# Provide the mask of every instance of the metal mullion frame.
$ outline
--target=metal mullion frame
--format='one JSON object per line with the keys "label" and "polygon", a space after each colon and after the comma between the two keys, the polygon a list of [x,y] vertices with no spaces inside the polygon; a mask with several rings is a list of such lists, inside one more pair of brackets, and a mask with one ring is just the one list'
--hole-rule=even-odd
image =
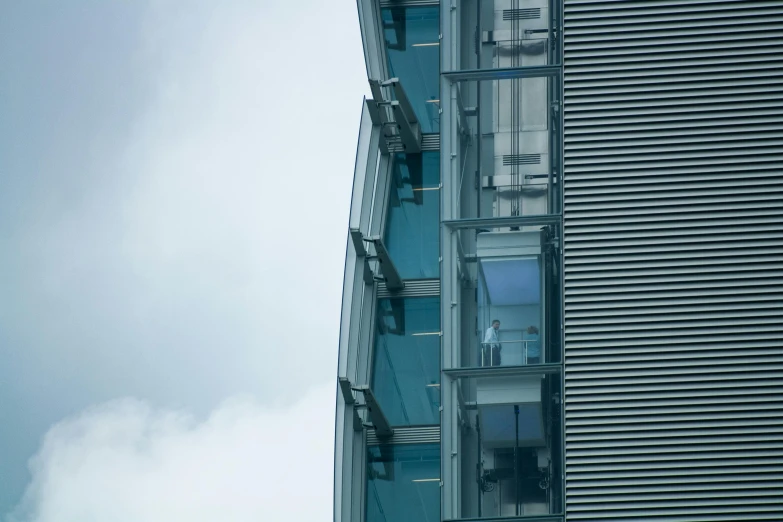
{"label": "metal mullion frame", "polygon": [[[362,276],[365,260],[364,253],[357,253],[349,236],[347,247],[340,340],[340,354],[338,360],[338,377],[345,377],[354,385],[369,384],[372,364],[372,335],[375,318],[377,297],[377,284],[366,284]],[[363,103],[363,108],[355,170],[351,212],[349,218],[349,228],[356,228],[366,237],[382,230],[385,222],[392,158],[380,153],[381,128],[372,124],[367,107]],[[346,404],[342,394],[338,393],[335,444],[341,444],[341,451],[335,451],[342,457],[340,462],[336,462],[335,479],[335,496],[341,500],[335,503],[335,520],[346,522],[363,520],[366,499],[366,431],[356,432],[353,428],[354,405]]]}
{"label": "metal mullion frame", "polygon": [[[441,134],[441,219],[445,221],[458,217],[459,179],[458,135],[455,120],[457,112],[458,86],[441,73],[440,82],[441,116],[440,130]],[[458,259],[456,230],[441,225],[441,369],[451,367],[459,352],[460,296],[456,265]],[[456,419],[458,402],[456,383],[441,373],[441,519],[453,518],[459,511],[459,496],[456,491],[460,467],[457,462],[459,435]],[[440,11],[441,37],[441,70],[455,70],[458,63],[459,27],[460,3],[441,2]]]}
{"label": "metal mullion frame", "polygon": [[372,214],[369,227],[369,235],[384,237],[387,214],[388,203],[392,177],[391,175],[394,164],[394,154],[381,154],[378,169],[375,192],[373,198],[373,203]]}
{"label": "metal mullion frame", "polygon": [[[369,320],[367,303],[373,302],[376,285],[367,285],[363,278],[364,252],[357,252],[349,235],[347,246],[339,343],[338,378],[346,378],[354,384],[366,379],[366,371],[361,362],[365,357],[361,350],[363,333]],[[354,405],[346,403],[342,394],[338,392],[336,408],[335,445],[335,455],[342,457],[335,464],[335,521],[349,522],[362,514],[364,505],[363,488],[365,461],[365,433],[355,431],[353,425]],[[356,228],[364,234],[369,233],[381,134],[380,128],[373,126],[365,102],[363,106],[357,150],[351,208],[349,216],[349,228]]]}
{"label": "metal mullion frame", "polygon": [[528,215],[508,217],[466,218],[462,218],[446,220],[442,222],[444,226],[452,230],[465,229],[496,228],[503,228],[517,226],[527,226],[557,224],[561,224],[561,216],[558,214],[544,214],[540,215]]}
{"label": "metal mullion frame", "polygon": [[483,377],[512,376],[551,374],[561,373],[563,369],[562,364],[557,363],[545,364],[510,366],[475,367],[452,368],[443,370],[443,374],[452,379]]}
{"label": "metal mullion frame", "polygon": [[[388,202],[388,197],[391,181],[391,171],[393,167],[393,156],[384,154],[380,154],[373,199],[373,204],[369,227],[369,235],[374,236],[378,235],[382,237],[385,230],[385,226]],[[375,330],[376,319],[378,284],[372,284],[373,291],[371,297],[365,304],[365,308],[368,318],[367,322],[363,322],[364,330],[361,341],[366,349],[362,352],[366,359],[360,362],[364,370],[364,378],[361,384],[371,385],[371,379],[375,340],[372,334]]]}
{"label": "metal mullion frame", "polygon": [[510,79],[522,78],[551,77],[558,76],[563,68],[556,65],[548,65],[546,66],[533,66],[509,68],[478,69],[464,70],[455,70],[442,73],[442,76],[452,82],[471,81],[486,81]]}
{"label": "metal mullion frame", "polygon": [[388,79],[388,66],[385,40],[379,2],[378,0],[357,0],[357,5],[359,16],[359,22],[363,45],[367,75],[368,79],[384,81]]}
{"label": "metal mullion frame", "polygon": [[565,373],[566,369],[565,350],[565,332],[564,328],[565,314],[565,286],[564,241],[564,221],[563,217],[565,213],[564,200],[565,188],[564,179],[564,150],[565,146],[564,135],[564,78],[565,74],[564,65],[564,0],[552,0],[551,5],[556,6],[558,26],[557,31],[558,45],[557,50],[561,73],[558,78],[559,110],[559,131],[558,135],[559,141],[557,162],[559,174],[559,205],[558,210],[561,216],[561,222],[558,230],[559,236],[559,246],[558,265],[560,284],[559,288],[560,296],[559,308],[560,318],[560,358],[563,371],[560,382],[560,402],[559,406],[560,428],[561,475],[559,478],[553,477],[552,480],[559,479],[561,494],[560,503],[558,507],[565,518],[567,493],[566,486],[566,451],[565,444],[566,438],[565,405]]}
{"label": "metal mullion frame", "polygon": [[454,518],[444,519],[443,522],[563,522],[563,515],[531,515],[524,517],[502,517],[480,518]]}
{"label": "metal mullion frame", "polygon": [[[373,334],[376,320],[378,284],[365,285],[365,290],[363,294],[358,349],[356,384],[370,384],[374,346]],[[366,217],[367,235],[375,235],[384,228],[392,163],[391,155],[381,154],[380,147],[375,147],[375,172],[371,201],[371,207]],[[366,429],[360,433],[363,443],[355,445],[354,456],[354,465],[352,474],[354,491],[359,493],[352,505],[350,522],[364,519],[367,490],[366,463]],[[383,139],[380,135],[382,131],[379,126],[374,128],[379,132],[379,140]]]}
{"label": "metal mullion frame", "polygon": [[[451,318],[459,316],[459,294],[453,292],[452,269],[456,274],[457,251],[452,248],[457,230],[490,227],[517,226],[512,221],[519,221],[518,226],[557,224],[560,235],[559,261],[560,297],[560,348],[564,348],[563,313],[563,283],[562,214],[564,193],[562,159],[563,130],[562,119],[563,84],[562,77],[563,49],[562,42],[563,28],[561,0],[553,0],[550,5],[557,13],[558,46],[555,51],[558,65],[534,67],[458,70],[457,63],[459,40],[457,29],[459,21],[459,5],[441,5],[442,38],[441,43],[441,88],[442,112],[441,116],[442,228],[441,234],[442,256],[441,277],[442,336],[443,352],[441,388],[442,420],[441,433],[442,475],[442,521],[492,520],[488,519],[459,519],[449,518],[459,513],[459,495],[455,489],[459,482],[459,467],[455,463],[459,454],[456,420],[456,385],[453,381],[464,373],[466,377],[483,375],[486,370],[479,368],[453,368],[452,362],[459,359],[459,322]],[[460,178],[456,161],[459,152],[455,129],[450,128],[457,110],[456,83],[463,81],[486,81],[533,77],[551,77],[554,83],[549,92],[558,93],[560,107],[556,114],[558,128],[551,130],[559,141],[556,153],[558,157],[551,165],[557,167],[559,178],[556,213],[538,216],[521,216],[517,218],[460,219],[455,210],[457,202],[456,181]],[[505,370],[491,369],[493,375],[543,373],[564,373],[564,353],[560,363]],[[564,405],[561,400],[559,415],[561,422],[560,446],[562,475],[551,479],[560,481],[561,499],[559,510],[565,510],[565,424],[563,416]],[[524,517],[517,520],[563,521],[563,515]],[[564,397],[565,378],[561,378],[560,397]],[[503,518],[509,522],[518,518]]]}

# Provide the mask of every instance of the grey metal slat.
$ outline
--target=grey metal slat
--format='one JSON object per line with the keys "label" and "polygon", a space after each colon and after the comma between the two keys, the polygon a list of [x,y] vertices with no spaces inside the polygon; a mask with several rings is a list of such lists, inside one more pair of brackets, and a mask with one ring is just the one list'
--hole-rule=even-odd
{"label": "grey metal slat", "polygon": [[565,296],[566,520],[678,521],[783,520],[783,435],[783,120],[783,56],[778,47],[783,34],[783,13],[780,2],[722,0],[658,1],[564,0],[564,184],[563,233]]}

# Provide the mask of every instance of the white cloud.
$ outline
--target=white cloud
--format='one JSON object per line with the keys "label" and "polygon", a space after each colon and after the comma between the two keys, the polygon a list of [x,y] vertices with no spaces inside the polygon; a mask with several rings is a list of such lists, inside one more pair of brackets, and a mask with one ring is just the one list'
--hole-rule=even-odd
{"label": "white cloud", "polygon": [[[367,89],[355,3],[226,1],[163,1],[134,3],[129,15],[114,14],[115,26],[86,40],[80,35],[104,24],[105,15],[77,6],[52,15],[58,24],[41,22],[38,12],[26,22],[22,48],[39,49],[61,61],[31,60],[32,69],[55,72],[48,83],[33,76],[18,88],[34,96],[20,114],[40,114],[40,99],[73,118],[52,130],[52,145],[37,141],[41,129],[31,127],[24,133],[42,164],[40,177],[18,173],[32,188],[17,191],[18,225],[12,225],[7,251],[12,260],[0,298],[1,345],[0,392],[26,407],[8,410],[12,437],[0,438],[0,519],[28,479],[23,468],[36,440],[51,423],[88,405],[125,395],[168,407],[185,407],[201,416],[226,397],[249,392],[262,403],[290,404],[298,395],[289,385],[304,389],[335,376],[347,218],[362,96]],[[221,470],[187,449],[209,434],[208,426],[148,410],[136,403],[116,403],[90,411],[52,431],[37,463],[27,503],[40,509],[34,521],[145,520],[147,506],[157,503],[155,480],[172,486],[185,479],[185,498],[207,512],[207,501],[229,510],[243,482],[204,483],[226,496],[208,491],[189,494],[202,487],[200,465],[213,474]],[[290,450],[263,455],[273,463],[252,462],[263,474],[252,477],[252,494],[273,506],[278,498],[290,502],[273,520],[306,519],[287,516],[329,490],[308,488],[310,480],[331,469],[331,445],[326,460],[300,465]],[[267,418],[275,433],[257,441],[269,445],[296,441],[305,453],[333,434],[333,393],[329,393],[328,422],[304,424],[304,416],[263,417],[259,406],[244,403],[250,419]],[[167,423],[190,434],[171,447],[156,439],[156,452],[185,452],[195,470],[182,478],[167,475],[171,460],[142,451],[150,436],[143,432],[126,448],[114,424],[140,422],[144,430]],[[132,491],[142,500],[105,513],[137,478],[148,485]],[[295,483],[278,480],[296,494],[293,501],[265,482],[282,473],[299,473]],[[156,468],[158,475],[130,474],[123,466]],[[101,516],[80,518],[76,500]],[[152,520],[194,520],[178,512]],[[221,463],[239,467],[229,447]],[[75,492],[100,485],[95,494],[81,499]],[[71,67],[74,56],[83,56],[80,69]],[[57,49],[62,41],[71,44],[69,54]]]}
{"label": "white cloud", "polygon": [[[93,407],[52,427],[47,434],[39,451],[30,463],[33,479],[20,506],[8,522],[199,522],[290,521],[323,522],[332,520],[333,434],[335,386],[327,385],[313,389],[292,407],[285,409],[263,407],[250,398],[234,398],[223,403],[201,422],[181,411],[155,409],[148,404],[134,399],[124,399]],[[297,394],[296,386],[291,385],[284,393]]]}

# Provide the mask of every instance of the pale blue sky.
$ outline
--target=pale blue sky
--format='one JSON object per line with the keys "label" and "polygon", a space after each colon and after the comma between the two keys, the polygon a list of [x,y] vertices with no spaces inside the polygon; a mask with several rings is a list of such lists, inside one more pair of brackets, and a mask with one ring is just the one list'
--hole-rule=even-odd
{"label": "pale blue sky", "polygon": [[[281,416],[312,389],[334,382],[346,226],[361,99],[367,89],[355,3],[230,1],[34,1],[0,3],[0,519],[18,503],[31,478],[26,466],[52,425],[97,404],[123,397],[136,398],[151,408],[176,408],[202,418],[231,396],[250,393],[259,409],[274,405]],[[331,438],[334,426],[328,424],[320,435]]]}

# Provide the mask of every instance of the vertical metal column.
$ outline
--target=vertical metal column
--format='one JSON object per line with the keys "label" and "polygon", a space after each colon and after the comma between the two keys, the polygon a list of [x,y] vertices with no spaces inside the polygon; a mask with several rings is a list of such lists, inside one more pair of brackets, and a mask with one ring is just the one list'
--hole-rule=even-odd
{"label": "vertical metal column", "polygon": [[[458,506],[459,495],[455,491],[459,482],[458,448],[457,397],[456,383],[443,373],[441,379],[441,519],[455,518],[459,513]],[[456,269],[457,261],[457,242],[455,236],[458,232],[441,225],[441,267],[442,353],[441,368],[451,368],[459,358],[459,320],[460,316],[459,301],[460,295]],[[440,81],[442,106],[440,130],[441,134],[441,220],[457,218],[459,190],[459,163],[457,154],[459,141],[455,121],[457,113],[457,87],[442,76]],[[441,36],[440,46],[442,71],[456,70],[458,66],[459,19],[457,2],[441,1],[440,6]]]}

